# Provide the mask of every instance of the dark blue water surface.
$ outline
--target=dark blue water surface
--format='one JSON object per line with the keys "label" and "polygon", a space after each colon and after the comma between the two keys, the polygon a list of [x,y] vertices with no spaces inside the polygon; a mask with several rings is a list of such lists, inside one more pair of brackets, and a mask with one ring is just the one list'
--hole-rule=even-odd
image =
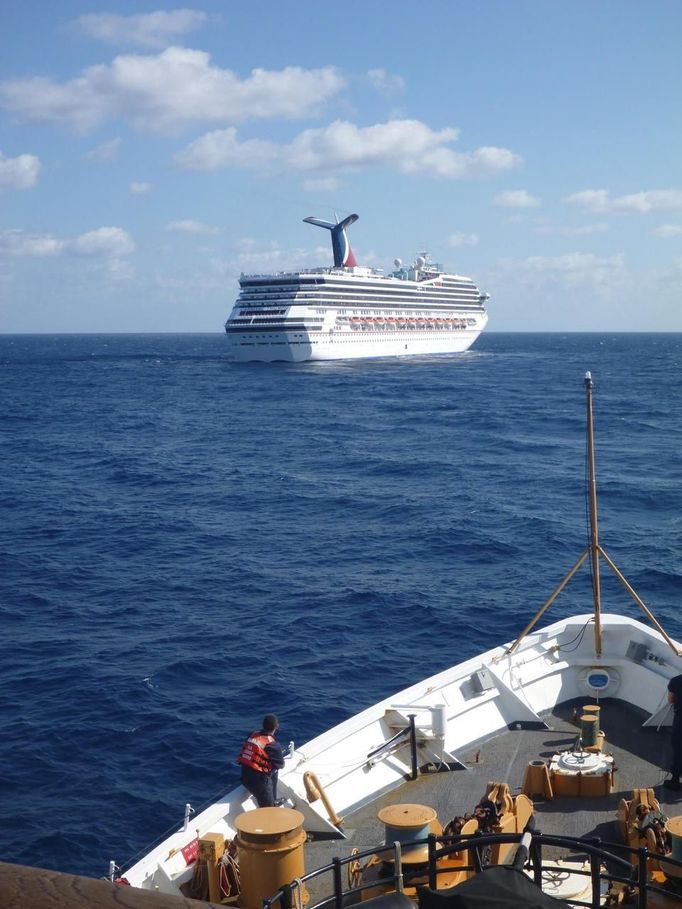
{"label": "dark blue water surface", "polygon": [[[586,542],[583,374],[594,372],[601,543],[674,636],[682,639],[680,604],[682,569],[682,335],[533,335],[488,333],[470,353],[451,358],[293,365],[228,365],[222,335],[0,336],[2,470],[0,474],[0,720],[0,859],[90,875],[106,874],[109,858],[121,864],[182,818],[185,801],[197,807],[238,782],[234,759],[242,738],[270,710],[281,715],[283,740],[302,742],[395,690],[516,635],[577,558]],[[580,574],[554,604],[548,619],[591,608],[589,578]],[[605,609],[636,612],[624,589],[611,576],[603,580]]]}

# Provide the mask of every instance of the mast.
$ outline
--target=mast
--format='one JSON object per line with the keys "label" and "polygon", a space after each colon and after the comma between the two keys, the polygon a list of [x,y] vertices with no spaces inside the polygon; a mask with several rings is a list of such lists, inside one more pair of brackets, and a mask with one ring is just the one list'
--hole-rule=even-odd
{"label": "mast", "polygon": [[594,606],[594,622],[595,650],[597,657],[601,656],[602,651],[601,630],[601,600],[600,579],[598,525],[595,458],[592,395],[593,385],[591,372],[587,371],[585,375],[586,402],[587,418],[587,447],[590,539],[590,553]]}
{"label": "mast", "polygon": [[594,643],[596,656],[600,657],[602,653],[600,566],[600,556],[616,576],[636,603],[677,656],[682,656],[682,652],[677,646],[607,553],[599,543],[598,528],[595,455],[592,398],[593,384],[591,374],[588,370],[585,375],[587,423],[587,455],[590,541],[576,562],[514,642],[499,656],[493,659],[493,663],[512,654],[565,587],[589,556],[591,565],[594,605]]}

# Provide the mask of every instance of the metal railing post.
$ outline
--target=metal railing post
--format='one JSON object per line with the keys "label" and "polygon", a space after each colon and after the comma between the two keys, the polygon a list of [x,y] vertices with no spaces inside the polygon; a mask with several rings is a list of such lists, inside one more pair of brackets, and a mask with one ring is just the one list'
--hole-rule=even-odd
{"label": "metal railing post", "polygon": [[648,867],[648,858],[649,854],[646,847],[641,847],[638,851],[638,909],[646,909],[647,903],[647,889]]}
{"label": "metal railing post", "polygon": [[536,886],[542,888],[542,835],[538,830],[532,837],[531,847],[530,851],[533,858],[533,879]]}
{"label": "metal railing post", "polygon": [[417,755],[416,726],[415,722],[416,714],[409,714],[408,716],[410,724],[410,740],[411,762],[411,779],[416,780],[418,776]]}
{"label": "metal railing post", "polygon": [[[590,855],[590,868],[592,892],[592,909],[599,909],[601,893],[600,857],[593,851]],[[596,848],[600,848],[602,841],[598,838],[593,838],[592,843]]]}
{"label": "metal railing post", "polygon": [[343,891],[341,865],[341,860],[337,857],[332,859],[333,871],[334,897],[335,909],[342,909],[343,899]]}
{"label": "metal railing post", "polygon": [[436,860],[435,858],[436,842],[436,835],[431,832],[428,836],[428,886],[433,890],[437,890]]}
{"label": "metal railing post", "polygon": [[474,844],[478,837],[475,834],[471,839],[472,847],[470,853],[472,857],[475,871],[478,875],[482,870],[483,866],[480,851],[480,847]]}
{"label": "metal railing post", "polygon": [[397,893],[402,893],[404,889],[404,884],[402,868],[402,858],[401,845],[400,841],[394,841],[394,863],[395,885]]}

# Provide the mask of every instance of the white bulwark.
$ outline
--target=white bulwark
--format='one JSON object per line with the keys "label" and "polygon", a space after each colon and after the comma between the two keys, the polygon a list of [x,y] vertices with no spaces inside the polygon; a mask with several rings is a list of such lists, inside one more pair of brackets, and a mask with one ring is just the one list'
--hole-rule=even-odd
{"label": "white bulwark", "polygon": [[[457,353],[465,351],[473,344],[486,325],[488,317],[484,305],[489,296],[480,291],[471,278],[445,272],[441,265],[429,262],[424,253],[408,268],[396,259],[396,270],[387,276],[380,270],[356,265],[344,231],[351,218],[335,225],[310,218],[310,222],[331,229],[336,264],[332,267],[273,274],[240,276],[240,294],[225,325],[231,359],[239,361],[305,361]],[[343,236],[337,244],[336,231]]]}

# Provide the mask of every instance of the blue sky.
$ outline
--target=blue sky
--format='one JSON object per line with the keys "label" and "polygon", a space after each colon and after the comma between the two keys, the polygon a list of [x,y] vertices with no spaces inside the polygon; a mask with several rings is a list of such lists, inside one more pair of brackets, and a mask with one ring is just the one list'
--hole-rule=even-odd
{"label": "blue sky", "polygon": [[500,0],[295,2],[207,2],[188,6],[155,3],[3,0],[0,39],[0,332],[220,331],[238,291],[238,274],[329,264],[331,256],[328,234],[301,222],[308,214],[327,219],[357,211],[361,218],[348,232],[358,263],[389,268],[396,255],[407,261],[423,249],[491,294],[489,330],[682,331],[682,54],[682,2]]}

